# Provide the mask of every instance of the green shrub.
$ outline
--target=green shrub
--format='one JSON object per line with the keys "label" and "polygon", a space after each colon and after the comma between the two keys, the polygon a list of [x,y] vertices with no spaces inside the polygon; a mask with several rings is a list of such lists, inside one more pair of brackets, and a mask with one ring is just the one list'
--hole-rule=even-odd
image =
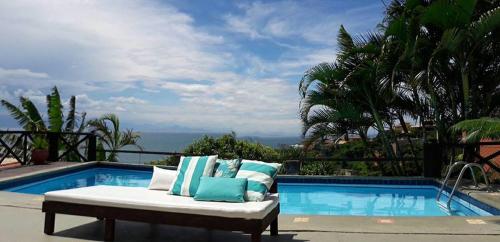
{"label": "green shrub", "polygon": [[277,161],[279,157],[279,153],[271,147],[258,143],[254,143],[242,140],[237,140],[235,133],[230,133],[217,138],[205,136],[188,146],[183,152],[192,155],[208,155],[217,154],[221,158],[228,159],[241,158],[255,160],[259,160],[271,162]]}
{"label": "green shrub", "polygon": [[159,160],[154,160],[150,162],[151,165],[158,166],[176,166],[178,165],[180,161],[180,157],[178,156],[172,156],[170,157],[166,157],[165,159]]}
{"label": "green shrub", "polygon": [[[279,162],[280,154],[273,148],[259,143],[255,143],[243,140],[238,140],[235,133],[230,133],[217,138],[206,135],[195,141],[183,150],[183,153],[187,155],[194,155],[198,156],[205,155],[218,155],[219,158],[228,159],[240,158],[254,160],[258,160],[270,162]],[[156,165],[178,165],[179,161],[179,157],[171,157],[164,160],[152,161],[151,164]]]}
{"label": "green shrub", "polygon": [[340,169],[340,165],[337,164],[337,162],[323,161],[312,161],[314,162],[309,162],[303,163],[303,164],[300,170],[300,175],[334,175],[337,170]]}
{"label": "green shrub", "polygon": [[48,149],[49,144],[48,143],[45,138],[37,136],[33,139],[32,144],[33,149],[38,150],[44,150]]}

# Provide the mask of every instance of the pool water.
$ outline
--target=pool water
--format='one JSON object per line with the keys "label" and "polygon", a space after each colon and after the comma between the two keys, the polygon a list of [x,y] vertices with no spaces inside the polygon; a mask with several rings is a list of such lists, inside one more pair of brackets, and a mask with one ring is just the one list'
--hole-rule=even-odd
{"label": "pool water", "polygon": [[6,189],[5,191],[33,194],[43,194],[50,191],[60,190],[99,185],[110,185],[136,187],[147,187],[151,179],[152,175],[152,171],[144,171],[127,169],[107,168],[91,168],[80,171],[50,178],[27,184]]}
{"label": "pool water", "polygon": [[[335,215],[358,216],[448,216],[452,215],[459,216],[487,216],[491,214],[457,198],[453,200],[450,211],[439,206],[436,202],[437,187],[410,185],[405,186],[395,185],[366,185],[344,184],[279,183],[278,188],[280,194],[281,214],[312,215]],[[97,167],[62,175],[56,176],[38,181],[4,189],[6,191],[33,194],[43,194],[50,191],[99,185],[107,185],[141,187],[147,187],[152,176],[152,171],[146,171],[126,169]],[[443,195],[441,199],[446,202],[447,197]]]}
{"label": "pool water", "polygon": [[[321,184],[285,183],[279,185],[281,211],[285,214],[298,214],[333,215],[358,216],[448,216],[452,215],[457,216],[485,216],[492,215],[461,200],[452,200],[451,207],[451,211],[438,205],[435,199],[439,188],[432,186],[423,186],[409,185],[405,186],[397,185],[385,185]],[[441,201],[446,202],[448,198],[444,193]]]}

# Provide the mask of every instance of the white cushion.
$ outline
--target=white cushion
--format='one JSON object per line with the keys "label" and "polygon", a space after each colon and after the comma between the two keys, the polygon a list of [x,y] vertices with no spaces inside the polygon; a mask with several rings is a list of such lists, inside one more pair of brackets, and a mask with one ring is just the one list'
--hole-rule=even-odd
{"label": "white cushion", "polygon": [[278,194],[273,194],[268,196],[261,202],[230,203],[224,202],[212,202],[196,201],[191,197],[177,196],[168,194],[164,191],[150,190],[140,187],[102,186],[91,186],[66,190],[54,191],[45,193],[45,201],[55,201],[79,204],[114,207],[146,210],[168,212],[203,215],[234,218],[263,219],[279,202],[279,198]]}
{"label": "white cushion", "polygon": [[157,190],[169,190],[170,187],[172,183],[176,176],[176,170],[172,170],[164,169],[154,166],[153,173],[148,189]]}

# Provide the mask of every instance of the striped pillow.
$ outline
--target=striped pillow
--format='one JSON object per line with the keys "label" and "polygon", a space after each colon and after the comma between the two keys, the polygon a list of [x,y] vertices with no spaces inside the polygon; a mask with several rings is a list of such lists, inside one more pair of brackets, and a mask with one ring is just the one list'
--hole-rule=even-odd
{"label": "striped pillow", "polygon": [[245,200],[250,201],[263,201],[268,191],[271,187],[278,172],[282,164],[274,163],[267,163],[259,161],[249,160],[243,160],[240,168],[235,178],[247,178],[248,182],[247,186],[247,190],[245,196]]}
{"label": "striped pillow", "polygon": [[179,163],[176,177],[173,182],[169,190],[169,194],[193,197],[196,193],[202,176],[211,176],[213,172],[214,166],[217,158],[217,154],[213,156],[196,156],[186,157],[182,156]]}
{"label": "striped pillow", "polygon": [[214,174],[213,177],[217,177],[234,178],[236,175],[241,162],[240,159],[229,159],[231,160],[225,159],[217,159],[214,170]]}

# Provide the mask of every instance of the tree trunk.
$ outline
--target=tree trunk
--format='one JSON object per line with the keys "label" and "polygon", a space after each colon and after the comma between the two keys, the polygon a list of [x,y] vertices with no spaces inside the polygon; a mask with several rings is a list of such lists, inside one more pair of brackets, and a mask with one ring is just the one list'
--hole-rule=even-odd
{"label": "tree trunk", "polygon": [[[369,147],[367,135],[364,131],[364,130],[360,128],[358,131],[359,134],[362,141],[365,146],[369,151],[369,152],[374,159],[376,156],[375,152],[371,149]],[[379,162],[374,162],[378,167],[380,171],[382,176],[386,175],[385,174],[385,172],[381,163]],[[369,165],[368,163],[367,166]]]}
{"label": "tree trunk", "polygon": [[[389,129],[390,131],[393,135],[394,139],[394,143],[396,147],[396,151],[394,152],[397,158],[402,158],[401,152],[401,148],[397,139],[397,136],[393,128],[393,124],[391,123],[389,123]],[[392,164],[395,165],[395,166],[399,176],[400,175],[404,174],[403,168],[401,166],[398,162],[395,162],[391,161]],[[392,143],[391,145],[391,150],[392,148]]]}
{"label": "tree trunk", "polygon": [[[408,129],[406,126],[403,115],[402,116],[401,112],[398,112],[397,116],[404,132],[408,142],[410,146],[411,152],[413,157],[416,157],[417,155],[413,143],[410,138]],[[418,170],[420,170],[421,169],[419,164],[418,163],[418,162],[415,158],[415,165]]]}
{"label": "tree trunk", "polygon": [[465,69],[465,67],[462,67],[461,73],[462,81],[462,89],[464,101],[463,110],[463,118],[466,119],[469,117],[470,99],[470,92],[469,79]]}

